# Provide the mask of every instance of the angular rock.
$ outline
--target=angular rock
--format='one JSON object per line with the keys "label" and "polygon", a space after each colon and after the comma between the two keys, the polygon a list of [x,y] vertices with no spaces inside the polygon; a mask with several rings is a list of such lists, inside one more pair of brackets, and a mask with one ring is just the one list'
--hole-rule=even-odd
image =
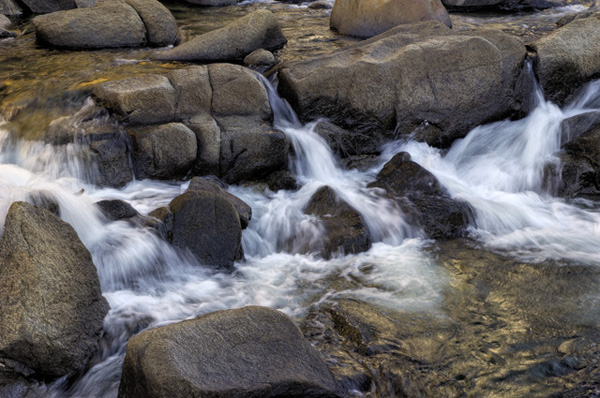
{"label": "angular rock", "polygon": [[370,234],[366,222],[359,212],[338,196],[336,192],[328,186],[324,186],[315,192],[304,211],[307,214],[313,214],[319,216],[324,226],[325,230],[324,236],[322,242],[321,255],[327,259],[336,254],[346,255],[359,253],[369,250],[371,246]]}
{"label": "angular rock", "polygon": [[188,249],[202,264],[220,267],[232,267],[235,261],[243,259],[243,250],[241,244],[241,228],[240,217],[234,206],[222,195],[207,191],[189,191],[173,199],[168,208],[172,214],[172,231],[166,235],[171,238],[171,242],[174,246],[184,249]]}
{"label": "angular rock", "polygon": [[142,20],[134,8],[123,2],[105,2],[93,8],[82,8],[57,12],[36,17],[33,22],[38,40],[59,48],[80,49],[91,49],[129,47],[138,47],[147,44],[146,29]]}
{"label": "angular rock", "polygon": [[342,34],[366,38],[375,36],[401,24],[409,24],[432,20],[438,21],[451,28],[452,23],[446,10],[439,0],[336,0],[330,18],[330,27]]}
{"label": "angular rock", "polygon": [[221,131],[215,120],[210,116],[196,116],[186,122],[186,126],[192,130],[196,136],[198,150],[196,160],[192,168],[192,174],[197,175],[220,175]]}
{"label": "angular rock", "polygon": [[600,35],[600,19],[593,17],[576,20],[541,38],[530,45],[531,49],[536,52],[535,70],[547,100],[562,104],[568,96],[585,83],[600,76],[600,49],[597,45]]}
{"label": "angular rock", "polygon": [[166,76],[158,75],[143,75],[122,80],[103,83],[95,87],[92,94],[93,98],[101,105],[106,107],[124,122],[134,124],[149,124],[165,122],[170,122],[174,120],[176,99],[175,90]]}
{"label": "angular rock", "polygon": [[15,0],[0,0],[0,14],[7,16],[14,16],[21,15],[23,12],[22,8],[19,5]]}
{"label": "angular rock", "polygon": [[176,100],[175,119],[182,120],[198,116],[210,116],[211,107],[213,92],[211,85],[208,66],[193,66],[172,71],[167,75],[170,81],[175,90]]}
{"label": "angular rock", "polygon": [[65,10],[76,8],[75,0],[21,0],[26,7],[34,14],[40,14],[51,13],[56,11]]}
{"label": "angular rock", "polygon": [[516,82],[522,70],[526,52],[521,40],[498,31],[479,31],[476,36],[451,31],[439,22],[426,22],[417,25],[399,26],[373,38],[325,56],[309,60],[295,61],[284,64],[280,71],[279,92],[290,102],[301,118],[306,121],[322,117],[329,118],[333,123],[356,133],[373,134],[382,133],[389,137],[414,134],[431,145],[446,147],[476,126],[488,121],[499,119],[519,110],[530,99],[516,88]]}
{"label": "angular rock", "polygon": [[600,111],[591,111],[568,118],[563,121],[561,125],[561,142],[566,143],[577,138],[587,131],[600,127]]}
{"label": "angular rock", "polygon": [[274,129],[269,125],[246,118],[236,116],[227,118],[218,118],[219,123],[224,127],[221,133],[220,173],[224,181],[228,183],[235,183],[245,180],[257,180],[273,172],[287,168],[289,153],[289,142],[282,132]]}
{"label": "angular rock", "polygon": [[43,376],[57,377],[65,375],[83,366],[89,357],[96,349],[103,326],[103,320],[108,311],[109,307],[101,292],[97,272],[90,255],[79,239],[76,232],[67,224],[51,213],[41,208],[22,202],[14,202],[9,210],[0,244],[0,334],[0,357],[8,358],[21,363]]}
{"label": "angular rock", "polygon": [[384,167],[377,176],[376,181],[367,185],[372,188],[376,187],[384,189],[391,199],[395,199],[411,222],[420,226],[430,238],[439,239],[448,239],[464,236],[470,219],[472,219],[472,211],[467,203],[450,198],[434,175],[416,163],[410,160],[410,155],[406,153],[399,153],[394,156]]}
{"label": "angular rock", "polygon": [[128,129],[133,145],[133,161],[136,176],[141,179],[147,178],[172,179],[185,176],[191,167],[197,155],[197,145],[195,133],[181,123],[168,123],[170,124],[136,127],[132,127]]}
{"label": "angular rock", "polygon": [[196,37],[170,50],[156,52],[151,55],[151,59],[174,61],[239,61],[256,49],[274,50],[282,47],[287,41],[283,35],[276,17],[273,13],[267,10],[258,10],[221,28]]}
{"label": "angular rock", "polygon": [[259,81],[254,72],[246,68],[240,66],[229,64],[211,64],[209,67],[210,83],[213,89],[212,95],[211,110],[212,115],[216,117],[233,116],[250,116],[259,118],[263,120],[270,120],[272,117],[272,111],[269,102],[267,92],[263,84]]}
{"label": "angular rock", "polygon": [[148,45],[162,47],[174,44],[177,40],[177,24],[175,19],[169,10],[157,0],[126,0],[127,3],[134,8],[141,18],[146,28],[147,40]]}
{"label": "angular rock", "polygon": [[233,205],[239,217],[242,229],[245,229],[252,217],[252,208],[242,200],[226,191],[215,181],[199,177],[195,177],[191,180],[187,191],[205,191],[220,195]]}
{"label": "angular rock", "polygon": [[276,310],[260,307],[246,307],[239,309],[215,312],[175,324],[146,331],[129,340],[119,391],[119,398],[155,397],[211,396],[224,398],[243,397],[278,397],[329,398],[340,397],[334,378],[314,348],[304,340],[302,334],[289,318]]}

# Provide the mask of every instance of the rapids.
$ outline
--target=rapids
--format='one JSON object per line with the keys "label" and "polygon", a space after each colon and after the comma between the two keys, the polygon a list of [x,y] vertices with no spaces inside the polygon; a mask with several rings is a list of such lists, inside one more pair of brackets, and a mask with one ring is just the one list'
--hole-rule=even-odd
{"label": "rapids", "polygon": [[[144,329],[164,325],[213,311],[254,304],[276,308],[300,321],[321,304],[350,297],[407,314],[421,314],[432,319],[429,328],[414,333],[443,333],[449,323],[462,327],[462,334],[476,340],[479,326],[464,320],[484,309],[454,308],[456,298],[464,293],[464,274],[475,280],[485,280],[469,269],[470,256],[451,258],[455,250],[426,239],[419,228],[406,222],[399,207],[367,186],[390,158],[400,151],[410,152],[412,159],[433,173],[453,197],[467,201],[476,215],[468,233],[483,257],[499,252],[507,262],[522,262],[531,274],[540,273],[537,283],[501,286],[506,297],[548,303],[556,299],[553,292],[563,292],[565,310],[559,313],[547,308],[549,321],[546,331],[537,334],[538,342],[527,340],[521,343],[541,346],[550,340],[561,342],[598,331],[600,302],[596,284],[576,286],[557,269],[575,269],[574,274],[585,272],[594,282],[600,280],[600,214],[594,201],[567,201],[553,196],[544,183],[544,168],[549,164],[559,165],[556,155],[561,145],[561,122],[567,118],[600,107],[600,82],[590,84],[584,93],[562,109],[544,100],[538,87],[538,106],[525,119],[479,126],[445,152],[414,141],[399,141],[386,144],[379,159],[368,170],[344,169],[325,141],[313,131],[315,123],[301,124],[291,109],[265,79],[275,117],[275,126],[284,132],[294,146],[295,157],[289,161],[301,187],[295,191],[271,191],[262,187],[232,186],[228,190],[252,206],[253,217],[242,238],[247,260],[237,264],[233,273],[218,272],[200,264],[188,253],[177,250],[144,228],[121,221],[109,222],[101,214],[93,203],[103,199],[125,199],[143,215],[162,206],[187,189],[187,182],[134,181],[120,190],[93,186],[93,165],[88,164],[75,143],[60,150],[34,139],[35,135],[13,130],[0,118],[0,230],[11,202],[19,200],[32,201],[41,195],[59,204],[61,217],[73,226],[91,253],[111,309],[106,319],[101,349],[82,374],[74,378],[58,380],[43,387],[50,397],[116,397],[127,339]],[[302,213],[314,191],[327,184],[364,216],[373,239],[373,248],[365,253],[336,257],[326,261],[316,256],[300,254],[300,247],[319,240],[322,228],[317,218]],[[478,373],[472,369],[466,372],[474,382],[463,391],[479,395],[494,391],[501,396],[520,394],[544,396],[548,391],[538,389],[550,378],[564,373],[540,371],[540,364],[557,354],[554,349],[513,348],[505,351],[505,369]],[[513,357],[524,351],[533,352],[527,362],[534,371],[525,387],[518,376],[503,378],[497,375],[516,372]],[[502,323],[515,339],[522,333],[521,320],[501,313],[484,313],[484,317]],[[100,67],[85,80],[104,79],[114,56],[125,56],[121,52],[104,54]],[[75,102],[46,118],[53,119],[86,106],[86,98],[76,98]],[[447,369],[456,369],[472,363],[471,354],[460,351]],[[311,47],[323,43],[330,48],[341,44],[324,34],[310,42]],[[287,54],[290,59],[303,55],[303,36],[292,38],[301,44]],[[555,331],[555,325],[566,322],[564,311],[575,330]],[[502,341],[503,332],[491,325],[485,332]],[[8,103],[27,93],[27,87],[8,94]],[[570,385],[552,381],[552,393]],[[189,11],[185,6],[173,6],[175,16]],[[119,73],[129,74],[130,63],[123,62]],[[188,19],[185,26],[192,32],[197,21]],[[492,270],[497,256],[481,267]],[[288,6],[291,21],[298,6]],[[23,117],[22,129],[31,125],[31,120]],[[474,22],[462,18],[459,27]],[[555,21],[558,15],[541,17]],[[69,89],[80,83],[68,81]],[[448,266],[464,260],[461,266]],[[549,287],[545,297],[543,286]]]}

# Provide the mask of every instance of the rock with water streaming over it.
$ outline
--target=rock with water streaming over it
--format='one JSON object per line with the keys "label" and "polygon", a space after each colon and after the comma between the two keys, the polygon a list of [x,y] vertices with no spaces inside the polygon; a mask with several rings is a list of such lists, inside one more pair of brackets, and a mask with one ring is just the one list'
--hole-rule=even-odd
{"label": "rock with water streaming over it", "polygon": [[56,47],[74,49],[94,49],[124,47],[138,47],[147,44],[146,29],[142,20],[134,8],[124,2],[107,2],[92,8],[83,8],[57,12],[36,17],[33,21],[36,31],[36,36],[40,41]]}
{"label": "rock with water streaming over it", "polygon": [[336,0],[331,13],[330,26],[342,34],[366,38],[382,33],[398,25],[416,23],[429,20],[436,20],[451,28],[452,23],[446,10],[439,0]]}
{"label": "rock with water streaming over it", "polygon": [[378,174],[376,180],[368,185],[371,188],[381,188],[385,190],[390,198],[395,199],[412,222],[421,226],[429,237],[439,239],[447,239],[465,236],[469,220],[472,218],[470,206],[465,202],[452,199],[442,187],[435,176],[418,164],[412,161],[408,153],[402,152],[397,154],[388,162]]}
{"label": "rock with water streaming over it", "polygon": [[371,246],[371,237],[366,222],[359,212],[338,196],[338,195],[331,187],[325,186],[315,192],[304,210],[305,214],[313,214],[319,216],[324,227],[324,236],[318,243],[320,247],[316,248],[309,248],[310,251],[317,249],[323,257],[327,259],[337,254],[343,255],[360,253],[369,250]]}
{"label": "rock with water streaming over it", "polygon": [[563,103],[568,96],[584,84],[600,76],[600,48],[597,44],[600,39],[600,19],[597,15],[588,18],[576,20],[541,38],[530,45],[531,49],[536,52],[535,70],[547,100],[559,103]]}
{"label": "rock with water streaming over it", "polygon": [[14,202],[9,210],[0,243],[0,340],[0,357],[16,361],[41,376],[58,377],[68,374],[84,366],[88,358],[95,352],[103,326],[103,321],[109,307],[101,292],[97,272],[89,252],[81,242],[73,228],[45,209],[23,202]]}
{"label": "rock with water streaming over it", "polygon": [[133,151],[133,161],[136,176],[141,179],[149,178],[162,179],[174,179],[183,177],[187,174],[196,158],[197,152],[197,143],[195,133],[182,123],[170,123],[158,125],[132,127],[128,128],[132,143]]}
{"label": "rock with water streaming over it", "polygon": [[362,133],[343,129],[328,121],[321,120],[314,126],[314,131],[327,141],[329,146],[335,154],[341,158],[346,158],[350,156],[378,154],[380,152],[380,148],[382,141],[382,137],[378,136],[375,132],[370,134]]}
{"label": "rock with water streaming over it", "polygon": [[526,54],[525,46],[520,39],[499,31],[485,30],[472,33],[454,32],[438,22],[425,22],[420,24],[399,26],[380,35],[321,57],[285,63],[281,68],[279,90],[304,120],[313,120],[319,117],[327,117],[338,126],[367,134],[382,133],[390,137],[413,134],[415,138],[436,146],[448,146],[456,139],[465,136],[469,130],[482,123],[505,117],[528,106],[530,92],[518,84]]}
{"label": "rock with water streaming over it", "polygon": [[235,262],[244,258],[243,249],[241,243],[242,230],[240,216],[230,199],[221,193],[208,190],[188,190],[187,192],[174,198],[167,207],[158,209],[149,215],[158,218],[163,224],[167,240],[177,247],[191,252],[201,264],[210,266],[231,268]]}
{"label": "rock with water streaming over it", "polygon": [[596,126],[589,129],[581,134],[576,138],[563,145],[561,154],[560,183],[558,187],[558,195],[565,197],[584,197],[594,199],[600,198],[600,127]]}
{"label": "rock with water streaming over it", "polygon": [[189,397],[193,396],[229,398],[240,397],[262,397],[333,398],[341,396],[331,373],[317,352],[303,337],[301,332],[287,316],[280,312],[269,308],[252,306],[239,309],[215,312],[175,324],[145,331],[129,340],[119,391],[119,398]]}
{"label": "rock with water streaming over it", "polygon": [[274,14],[270,11],[264,9],[255,11],[221,28],[196,37],[170,50],[156,52],[151,55],[151,59],[174,61],[241,61],[253,51],[258,49],[275,50],[282,47],[287,41]]}

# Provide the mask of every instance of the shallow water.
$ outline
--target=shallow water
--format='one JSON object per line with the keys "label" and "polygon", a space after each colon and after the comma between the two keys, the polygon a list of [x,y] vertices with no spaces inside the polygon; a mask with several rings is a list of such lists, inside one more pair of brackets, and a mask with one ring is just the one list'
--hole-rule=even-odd
{"label": "shallow water", "polygon": [[[100,352],[81,376],[42,387],[47,395],[57,397],[116,397],[126,339],[142,330],[190,318],[213,311],[255,304],[279,309],[301,322],[319,312],[320,307],[349,300],[366,302],[399,321],[388,336],[413,363],[400,368],[403,378],[413,383],[408,395],[504,396],[547,396],[558,392],[598,394],[597,371],[599,324],[600,216],[593,202],[577,205],[554,197],[543,188],[543,169],[547,163],[557,162],[561,120],[593,107],[600,93],[593,85],[586,99],[561,109],[539,98],[539,107],[526,119],[479,126],[445,153],[421,143],[403,141],[388,144],[374,167],[365,171],[345,170],[310,125],[301,125],[277,95],[270,93],[277,125],[294,144],[293,171],[302,187],[296,191],[273,192],[261,187],[229,187],[229,191],[252,206],[253,218],[242,236],[247,261],[236,264],[234,273],[223,273],[197,263],[193,256],[175,249],[145,229],[122,221],[108,222],[92,203],[111,198],[126,200],[144,215],[165,204],[187,188],[186,182],[135,181],[120,189],[100,188],[88,183],[90,171],[77,144],[68,145],[62,151],[36,140],[52,120],[84,108],[91,88],[97,82],[184,66],[176,63],[151,63],[144,61],[148,49],[83,52],[61,52],[37,47],[28,21],[21,21],[22,36],[0,44],[0,114],[0,221],[14,200],[30,200],[36,192],[52,198],[60,205],[61,217],[71,224],[92,254],[104,293],[111,306]],[[453,197],[468,201],[476,213],[469,240],[442,243],[425,240],[420,229],[407,223],[398,207],[367,186],[388,159],[401,150],[409,152],[414,160],[435,174]],[[264,7],[275,11],[290,42],[278,55],[284,60],[330,52],[356,40],[343,38],[328,30],[328,12],[274,2],[260,2],[221,8],[196,8],[170,3],[184,36],[211,30],[255,8]],[[318,244],[322,228],[316,218],[302,213],[314,191],[327,184],[364,216],[375,243],[369,252],[324,260],[303,252]],[[486,23],[529,38],[551,28],[559,17],[582,7],[572,7],[531,15],[452,15],[457,29],[471,29]],[[388,397],[384,376],[372,368],[374,383],[369,389],[355,392],[357,396]],[[327,360],[334,355],[322,348]]]}

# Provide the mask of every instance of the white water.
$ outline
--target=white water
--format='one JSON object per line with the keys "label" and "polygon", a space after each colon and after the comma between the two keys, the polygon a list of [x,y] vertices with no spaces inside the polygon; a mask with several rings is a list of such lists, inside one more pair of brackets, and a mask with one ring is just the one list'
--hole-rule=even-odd
{"label": "white water", "polygon": [[[444,273],[422,249],[429,243],[421,238],[419,229],[407,225],[396,206],[366,187],[386,161],[399,151],[408,151],[416,161],[435,174],[453,197],[469,201],[477,216],[471,234],[491,248],[508,251],[530,259],[562,258],[587,263],[600,264],[596,247],[600,237],[599,213],[570,205],[542,191],[542,172],[546,162],[556,162],[554,155],[560,146],[560,121],[594,106],[599,92],[597,85],[591,87],[588,96],[563,111],[540,99],[540,105],[528,118],[514,122],[504,121],[475,129],[444,156],[437,150],[417,142],[396,142],[387,146],[377,167],[365,172],[343,170],[324,142],[313,130],[314,124],[302,126],[287,106],[270,91],[271,101],[277,116],[275,123],[292,140],[296,155],[292,167],[302,188],[296,191],[259,191],[252,188],[231,187],[229,191],[252,205],[254,217],[242,235],[247,261],[237,264],[235,273],[219,273],[201,265],[188,255],[174,249],[145,229],[122,222],[105,221],[92,203],[110,198],[126,200],[144,215],[163,205],[185,190],[186,186],[154,181],[136,181],[121,189],[100,189],[83,181],[90,172],[78,157],[79,147],[71,145],[61,150],[35,142],[12,142],[6,125],[0,124],[0,221],[14,200],[28,200],[30,193],[42,191],[59,203],[62,218],[73,226],[92,255],[98,270],[104,294],[112,307],[105,321],[105,336],[100,354],[86,374],[66,391],[62,380],[47,388],[53,396],[115,397],[127,338],[141,329],[166,324],[212,311],[254,304],[277,308],[295,317],[303,316],[312,306],[332,298],[355,297],[398,309],[438,313],[444,289],[448,287]],[[361,212],[366,220],[375,244],[367,253],[337,257],[327,261],[301,252],[307,248],[318,248],[322,227],[314,216],[305,215],[302,210],[314,192],[323,185],[329,185],[345,200]]]}

